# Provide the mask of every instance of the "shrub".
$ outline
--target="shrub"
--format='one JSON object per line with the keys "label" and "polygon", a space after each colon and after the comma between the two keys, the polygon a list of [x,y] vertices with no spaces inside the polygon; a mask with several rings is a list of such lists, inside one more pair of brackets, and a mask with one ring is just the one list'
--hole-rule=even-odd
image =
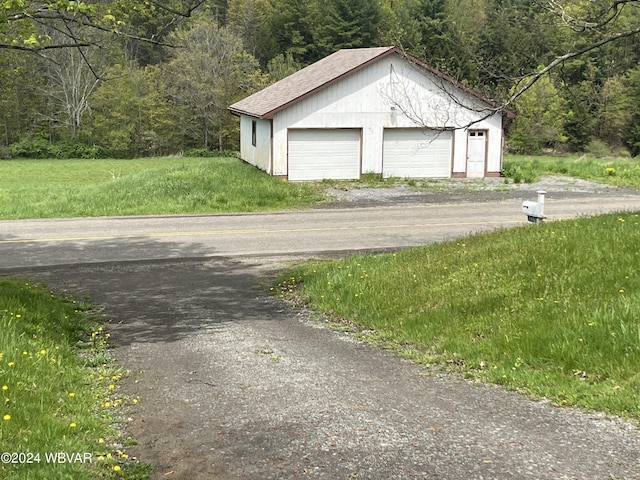
{"label": "shrub", "polygon": [[187,151],[186,156],[188,157],[207,158],[230,157],[238,157],[237,152],[229,151],[225,150],[221,151],[217,150],[212,150],[205,148],[194,148]]}
{"label": "shrub", "polygon": [[27,158],[44,159],[49,158],[68,159],[73,158],[88,159],[107,158],[111,156],[111,152],[107,149],[96,145],[89,145],[79,142],[61,142],[51,143],[42,138],[33,138],[31,139],[25,139],[11,146],[11,156],[21,158]]}
{"label": "shrub", "polygon": [[22,158],[50,158],[49,149],[49,142],[42,138],[34,138],[32,139],[26,139],[12,145],[11,148],[12,156]]}

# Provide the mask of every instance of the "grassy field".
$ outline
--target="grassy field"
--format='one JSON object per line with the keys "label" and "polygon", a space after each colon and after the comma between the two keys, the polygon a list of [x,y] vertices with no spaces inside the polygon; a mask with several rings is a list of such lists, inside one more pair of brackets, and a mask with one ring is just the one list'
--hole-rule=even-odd
{"label": "grassy field", "polygon": [[619,214],[534,225],[468,237],[462,240],[410,249],[383,255],[355,255],[342,260],[303,265],[286,275],[275,289],[284,297],[296,300],[319,312],[325,312],[327,320],[352,330],[368,340],[388,347],[419,362],[459,371],[470,377],[502,385],[539,397],[546,397],[561,405],[574,405],[640,419],[640,274],[639,270],[640,218],[639,214]]}
{"label": "grassy field", "polygon": [[[303,207],[325,199],[325,190],[330,187],[349,189],[363,187],[387,187],[403,184],[416,188],[440,188],[437,183],[416,180],[384,179],[374,174],[365,174],[360,181],[327,181],[312,183],[290,183],[274,178],[235,158],[148,158],[132,160],[13,160],[0,161],[0,219],[163,214],[193,214],[268,211]],[[568,175],[615,185],[640,188],[640,163],[627,160],[602,160],[573,157],[548,157],[506,156],[504,162],[505,182],[533,182],[543,175],[552,174]]]}
{"label": "grassy field", "polygon": [[149,158],[132,160],[16,160],[0,161],[0,219],[162,214],[245,212],[285,209],[309,204],[324,199],[318,189],[305,184],[288,183],[272,177],[235,158],[198,159],[194,158]]}
{"label": "grassy field", "polygon": [[564,175],[618,186],[640,188],[640,161],[627,159],[600,159],[571,156],[520,156],[506,155],[503,161],[503,175],[518,183],[531,183],[536,181],[543,175]]}
{"label": "grassy field", "polygon": [[125,374],[112,363],[107,351],[108,335],[87,310],[88,305],[69,299],[56,297],[43,287],[12,279],[2,279],[0,283],[0,428],[0,452],[4,452],[0,468],[0,478],[7,480],[66,479],[124,478],[128,480],[146,478],[151,467],[129,460],[125,445],[132,441],[120,437],[117,427],[122,409],[138,401],[120,395],[118,383]]}

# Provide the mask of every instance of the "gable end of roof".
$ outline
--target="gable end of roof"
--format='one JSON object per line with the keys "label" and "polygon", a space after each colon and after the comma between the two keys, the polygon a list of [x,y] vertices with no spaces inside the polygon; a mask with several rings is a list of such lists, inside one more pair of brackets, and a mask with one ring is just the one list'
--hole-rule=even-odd
{"label": "gable end of roof", "polygon": [[396,47],[377,47],[373,48],[349,49],[340,50],[231,105],[228,109],[235,115],[246,115],[260,119],[271,119],[275,114],[381,59],[395,53],[408,62],[427,72],[440,78],[450,84],[485,103],[508,118],[515,118],[515,113],[503,108],[496,102],[483,96],[479,93],[444,73]]}

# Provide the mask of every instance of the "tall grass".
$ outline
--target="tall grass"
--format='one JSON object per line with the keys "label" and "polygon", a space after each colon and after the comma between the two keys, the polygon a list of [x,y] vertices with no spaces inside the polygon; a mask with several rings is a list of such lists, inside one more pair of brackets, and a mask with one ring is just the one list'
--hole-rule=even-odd
{"label": "tall grass", "polygon": [[161,214],[240,212],[285,209],[308,204],[322,199],[323,195],[313,186],[285,182],[267,175],[235,158],[192,159],[163,158],[159,159],[116,160],[14,160],[0,162],[0,219],[60,217]]}
{"label": "tall grass", "polygon": [[531,183],[536,181],[543,175],[564,175],[624,187],[640,188],[640,162],[636,160],[624,159],[603,159],[561,156],[522,156],[506,155],[503,162],[502,176],[512,179],[517,183]]}
{"label": "tall grass", "polygon": [[8,480],[118,478],[144,478],[149,469],[144,465],[129,461],[121,446],[117,446],[122,440],[114,428],[119,416],[115,413],[127,400],[118,394],[117,383],[124,375],[110,363],[105,349],[108,336],[101,327],[90,330],[97,324],[87,311],[87,305],[68,299],[58,298],[45,289],[28,283],[5,279],[0,281],[0,451],[4,454],[0,466],[0,478]]}
{"label": "tall grass", "polygon": [[463,371],[471,376],[551,399],[560,404],[578,405],[640,419],[640,258],[640,218],[638,214],[620,214],[544,224],[472,236],[459,241],[433,245],[377,256],[355,255],[342,260],[304,265],[287,275],[279,287],[284,296],[297,298],[316,310],[357,328],[375,341],[388,344],[419,361]]}

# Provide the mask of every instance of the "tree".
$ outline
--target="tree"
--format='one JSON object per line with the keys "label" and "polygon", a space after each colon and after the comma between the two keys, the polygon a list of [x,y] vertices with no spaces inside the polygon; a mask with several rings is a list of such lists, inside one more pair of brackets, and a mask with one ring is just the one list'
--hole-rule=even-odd
{"label": "tree", "polygon": [[552,59],[541,67],[515,78],[515,87],[510,97],[502,103],[501,108],[506,108],[529,89],[541,78],[549,72],[565,64],[571,60],[582,57],[614,42],[620,42],[633,37],[637,37],[640,33],[640,0],[556,0],[550,1],[534,0],[534,3],[544,10],[545,21],[552,22],[558,28],[572,34],[566,37],[571,40],[565,44],[549,45],[548,55]]}
{"label": "tree", "polygon": [[[214,143],[219,150],[223,150],[227,144],[224,139],[237,120],[231,117],[227,108],[234,100],[250,91],[263,81],[255,58],[244,52],[241,39],[227,28],[221,27],[206,19],[201,19],[189,29],[177,32],[173,39],[184,46],[169,64],[165,66],[167,90],[175,103],[186,107],[189,118],[185,118],[185,123],[192,128],[190,133],[194,139],[199,137],[201,146],[209,149]],[[217,141],[213,140],[213,135],[217,135]]]}
{"label": "tree", "polygon": [[318,3],[318,16],[316,25],[313,31],[313,35],[315,50],[315,56],[314,61],[343,48],[371,47],[375,44],[378,23],[380,18],[380,8],[377,0],[327,0]]}
{"label": "tree", "polygon": [[312,12],[311,3],[305,0],[278,0],[278,8],[274,8],[274,13],[270,20],[269,25],[270,30],[275,32],[275,38],[274,45],[270,51],[266,51],[263,57],[272,58],[281,53],[291,55],[295,62],[306,65],[312,62],[314,57],[313,48],[314,41],[312,35],[312,26],[315,20],[311,17]]}
{"label": "tree", "polygon": [[128,157],[174,153],[179,147],[180,138],[175,134],[178,130],[174,107],[168,99],[163,96],[160,78],[160,70],[156,67],[134,68],[116,65],[108,73],[109,80],[102,82],[92,97],[92,106],[91,125],[85,132],[98,144],[106,148],[115,156]]}
{"label": "tree", "polygon": [[[129,13],[138,9],[137,2],[129,2],[125,0],[116,0],[112,2],[96,0],[79,1],[61,0],[0,0],[0,49],[12,49],[38,53],[46,50],[73,47],[85,47],[96,44],[95,40],[77,33],[77,27],[96,32],[106,32],[129,38],[143,38],[126,31],[126,19]],[[189,17],[205,0],[166,1],[147,0],[154,8],[169,13],[175,17]],[[52,39],[41,31],[43,27],[56,30],[60,34],[56,39]],[[160,43],[152,38],[144,38],[148,42]]]}
{"label": "tree", "polygon": [[[55,127],[61,126],[66,128],[73,139],[77,137],[85,116],[90,110],[90,98],[100,82],[108,68],[106,60],[102,55],[103,51],[94,46],[44,50],[41,55],[46,61],[38,61],[40,73],[45,81],[41,88],[42,95],[46,98],[48,106],[48,112],[43,115],[49,123]],[[64,41],[59,37],[64,36],[56,29],[44,30],[53,43]],[[83,35],[79,32],[73,32],[74,36],[79,37]]]}
{"label": "tree", "polygon": [[520,96],[515,104],[519,115],[513,122],[509,131],[509,148],[518,153],[539,153],[544,149],[558,150],[567,142],[568,138],[564,130],[565,123],[574,115],[569,109],[567,103],[560,95],[551,77],[547,75],[539,80],[535,85]]}
{"label": "tree", "polygon": [[42,85],[43,81],[42,77],[33,75],[34,68],[33,64],[35,59],[21,54],[17,51],[0,51],[0,145],[7,146],[18,141],[24,136],[37,132],[38,125],[37,112],[47,110],[42,98],[39,94],[39,89]]}
{"label": "tree", "polygon": [[276,82],[290,75],[304,67],[295,61],[290,53],[285,54],[279,54],[268,62],[267,67],[270,82]]}
{"label": "tree", "polygon": [[268,0],[231,0],[228,6],[227,15],[227,27],[231,29],[235,32],[242,38],[244,50],[255,57],[261,48],[260,45],[270,33],[267,28],[267,23],[272,14],[272,7]]}

